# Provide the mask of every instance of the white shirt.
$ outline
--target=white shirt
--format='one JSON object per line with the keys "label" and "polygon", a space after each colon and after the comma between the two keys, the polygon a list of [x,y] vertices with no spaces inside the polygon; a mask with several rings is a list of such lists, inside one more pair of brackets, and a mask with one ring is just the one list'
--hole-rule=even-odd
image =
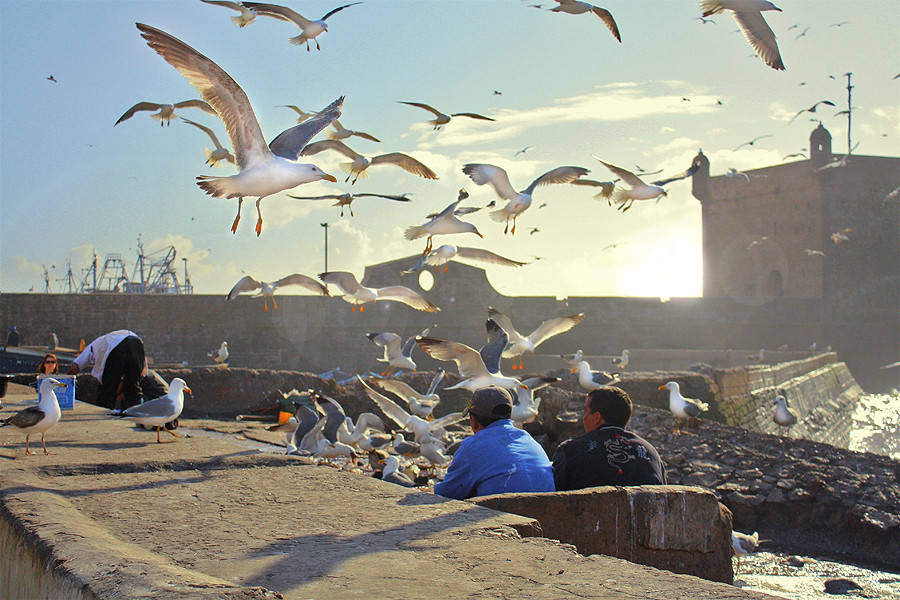
{"label": "white shirt", "polygon": [[[109,353],[122,342],[125,338],[133,336],[140,338],[137,334],[129,330],[122,329],[114,331],[99,337],[92,342],[74,359],[73,363],[77,366],[79,370],[83,370],[89,364],[93,362],[94,366],[90,374],[98,380],[102,382],[102,376],[107,358]],[[142,371],[146,372],[148,368],[145,360]]]}

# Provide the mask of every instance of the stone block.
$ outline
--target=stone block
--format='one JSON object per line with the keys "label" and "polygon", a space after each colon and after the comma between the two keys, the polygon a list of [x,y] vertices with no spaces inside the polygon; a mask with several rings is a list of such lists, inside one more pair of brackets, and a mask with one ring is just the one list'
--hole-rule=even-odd
{"label": "stone block", "polygon": [[506,494],[473,498],[472,502],[498,510],[532,518],[540,523],[542,536],[574,545],[582,555],[603,554],[678,573],[688,574],[715,581],[731,583],[733,579],[731,560],[731,513],[719,503],[712,492],[695,487],[670,485],[665,486],[603,487],[563,492],[532,494]]}

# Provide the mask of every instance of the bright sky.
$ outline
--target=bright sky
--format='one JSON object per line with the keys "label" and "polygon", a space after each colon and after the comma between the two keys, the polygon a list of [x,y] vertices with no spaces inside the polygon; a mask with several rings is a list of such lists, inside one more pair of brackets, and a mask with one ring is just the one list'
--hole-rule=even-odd
{"label": "bright sky", "polygon": [[[225,294],[244,273],[269,282],[294,272],[316,275],[323,269],[324,222],[329,223],[329,268],[362,274],[364,266],[420,253],[425,241],[404,241],[401,231],[455,200],[460,186],[469,190],[468,205],[483,206],[496,197],[488,186],[477,186],[460,171],[465,162],[487,162],[507,169],[514,188],[523,189],[539,175],[559,165],[584,166],[597,181],[614,178],[592,155],[627,169],[665,170],[658,178],[685,170],[700,147],[711,160],[713,175],[781,163],[785,155],[806,150],[816,115],[833,134],[835,151],[845,151],[846,118],[833,114],[847,107],[844,72],[853,71],[853,134],[858,154],[898,156],[900,141],[900,3],[895,0],[781,0],[765,17],[777,36],[786,72],[773,71],[757,58],[728,13],[702,24],[697,2],[685,0],[603,0],[617,21],[624,43],[618,44],[596,15],[552,13],[529,5],[554,6],[553,0],[369,0],[329,17],[330,30],[319,37],[322,51],[291,45],[286,39],[299,33],[294,25],[262,16],[242,30],[229,21],[235,11],[194,1],[0,1],[0,289],[9,293],[43,289],[42,265],[53,266],[51,291],[60,291],[68,258],[77,280],[96,254],[121,253],[133,271],[138,234],[148,252],[175,245],[180,278],[185,257],[196,293]],[[695,296],[702,294],[700,208],[686,180],[668,185],[669,195],[658,203],[639,203],[624,214],[592,198],[593,189],[566,185],[540,187],[512,237],[483,210],[468,217],[484,235],[442,236],[434,241],[487,249],[530,264],[519,269],[486,265],[489,280],[505,295]],[[144,111],[113,128],[115,121],[137,101],[173,103],[201,96],[139,36],[136,21],[164,30],[214,60],[246,90],[268,140],[295,123],[289,103],[314,112],[344,94],[343,126],[378,136],[380,143],[350,137],[347,145],[368,156],[398,151],[412,155],[438,173],[439,181],[424,180],[392,166],[375,166],[354,186],[343,183],[342,156],[328,152],[308,158],[340,181],[309,184],[290,191],[299,195],[357,192],[411,195],[411,204],[361,197],[343,218],[330,201],[302,202],[280,194],[262,200],[264,231],[256,238],[254,201],[245,202],[238,234],[230,233],[237,201],[208,198],[195,184],[197,174],[231,175],[234,168],[212,169],[205,164],[206,134],[177,120],[163,128]],[[446,113],[473,112],[496,118],[496,123],[457,118],[436,133],[427,122],[429,113],[396,101],[425,102]],[[287,4],[309,18],[319,18],[340,3],[308,0]],[[221,121],[195,108],[178,113],[213,128],[229,148]],[[838,104],[787,123],[798,111],[826,98]],[[741,143],[769,133],[773,136],[735,151]]]}

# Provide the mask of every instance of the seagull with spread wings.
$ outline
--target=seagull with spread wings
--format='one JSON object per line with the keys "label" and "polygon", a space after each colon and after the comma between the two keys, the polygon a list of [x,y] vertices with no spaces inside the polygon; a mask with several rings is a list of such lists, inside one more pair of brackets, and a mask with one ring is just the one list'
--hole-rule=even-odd
{"label": "seagull with spread wings", "polygon": [[401,274],[409,274],[419,272],[425,264],[434,266],[436,273],[443,265],[443,272],[447,271],[447,263],[455,259],[471,260],[511,267],[519,267],[528,263],[511,260],[488,250],[451,245],[447,244],[441,246],[422,256],[412,268],[401,272]]}
{"label": "seagull with spread wings", "polygon": [[340,116],[343,97],[336,100],[311,119],[284,131],[267,145],[260,126],[246,93],[221,67],[180,40],[158,29],[139,23],[137,27],[148,44],[191,83],[196,88],[224,122],[234,150],[239,173],[229,177],[199,176],[197,183],[207,194],[217,198],[238,198],[238,212],[231,229],[234,234],[238,226],[242,201],[245,196],[255,196],[258,215],[256,230],[257,236],[261,234],[262,222],[260,203],[264,197],[310,182],[324,180],[335,182],[335,178],[314,165],[295,162],[300,152],[312,138]]}
{"label": "seagull with spread wings", "polygon": [[172,104],[162,104],[150,102],[140,102],[136,104],[129,109],[116,121],[115,126],[131,118],[135,114],[140,111],[159,111],[149,116],[154,119],[159,121],[161,125],[169,125],[171,120],[175,118],[175,109],[186,108],[198,108],[217,117],[217,112],[206,101],[193,99]]}
{"label": "seagull with spread wings", "polygon": [[792,123],[795,119],[804,113],[816,113],[818,105],[826,105],[834,107],[836,105],[831,101],[827,100],[823,100],[817,102],[810,107],[801,110],[796,113],[788,122],[788,124]]}
{"label": "seagull with spread wings", "polygon": [[327,139],[340,140],[353,136],[357,136],[370,141],[380,142],[381,140],[365,132],[346,129],[337,118],[331,124],[331,128],[335,131],[327,130],[325,131],[324,135]]}
{"label": "seagull with spread wings", "polygon": [[392,300],[403,303],[417,310],[428,312],[438,312],[440,309],[419,294],[407,287],[398,285],[376,288],[363,287],[352,273],[339,271],[319,273],[319,277],[324,283],[336,285],[344,294],[340,297],[345,301],[353,305],[352,311],[359,305],[360,312],[364,312],[364,305],[369,302]]}
{"label": "seagull with spread wings", "polygon": [[434,235],[441,235],[471,232],[483,239],[483,235],[477,230],[474,224],[460,220],[457,216],[457,207],[462,200],[469,196],[465,189],[460,189],[458,199],[428,221],[421,225],[407,227],[404,231],[404,236],[406,240],[410,241],[427,236],[426,248],[423,252],[423,256],[427,256],[432,251],[432,239]]}
{"label": "seagull with spread wings", "polygon": [[584,317],[584,313],[552,318],[544,321],[532,332],[525,337],[516,331],[509,316],[492,307],[488,307],[489,318],[495,321],[508,335],[508,347],[504,349],[501,355],[504,358],[518,358],[518,364],[514,361],[512,370],[524,370],[522,358],[525,352],[529,352],[533,354],[536,347],[550,338],[570,330],[582,321]]}
{"label": "seagull with spread wings", "polygon": [[[545,185],[570,183],[580,177],[586,175],[589,171],[583,167],[564,166],[558,167],[547,172],[537,178],[524,190],[517,192],[511,185],[507,172],[502,168],[489,164],[470,163],[463,166],[463,172],[467,175],[478,185],[489,185],[495,192],[499,198],[508,201],[504,207],[489,214],[494,221],[507,223],[503,233],[515,234],[517,217],[530,207],[532,203],[532,195],[537,187]],[[512,227],[510,231],[510,221],[512,221]]]}
{"label": "seagull with spread wings", "polygon": [[220,161],[225,160],[235,165],[235,158],[228,149],[224,148],[213,131],[208,127],[182,117],[182,121],[194,126],[207,134],[212,141],[215,147],[214,149],[205,148],[205,154],[207,159],[206,163],[212,167],[219,167]]}
{"label": "seagull with spread wings", "polygon": [[411,357],[412,351],[416,347],[415,336],[408,338],[404,344],[400,335],[392,332],[369,332],[365,336],[377,346],[383,349],[383,358],[375,359],[388,364],[388,368],[381,373],[381,377],[388,377],[395,369],[416,370],[416,364]]}
{"label": "seagull with spread wings", "polygon": [[326,200],[333,199],[338,201],[331,206],[341,206],[341,217],[344,217],[344,207],[346,206],[349,210],[351,218],[353,217],[352,202],[356,199],[362,197],[377,197],[402,202],[409,202],[412,200],[405,195],[388,195],[369,193],[345,193],[341,194],[332,194],[317,196],[299,196],[288,194],[288,197],[300,200]]}
{"label": "seagull with spread wings", "polygon": [[433,125],[433,130],[439,130],[446,124],[450,122],[453,117],[466,117],[479,120],[491,121],[495,121],[495,119],[474,113],[462,113],[444,114],[431,106],[423,103],[399,101],[397,102],[416,107],[421,108],[434,114],[436,118],[428,122]]}
{"label": "seagull with spread wings", "polygon": [[646,184],[637,176],[633,173],[629,171],[606,162],[596,157],[595,158],[621,179],[625,183],[630,186],[629,189],[620,188],[616,187],[611,196],[611,201],[618,205],[618,209],[625,213],[633,204],[636,200],[657,200],[663,196],[667,196],[667,192],[659,185],[655,184]]}
{"label": "seagull with spread wings", "polygon": [[240,294],[246,292],[256,292],[256,296],[262,295],[264,299],[264,310],[268,312],[268,299],[272,300],[274,311],[278,308],[274,296],[276,288],[291,285],[299,285],[319,295],[330,296],[327,287],[310,277],[299,273],[295,273],[270,283],[261,282],[248,275],[241,278],[230,291],[226,297],[226,301],[232,300]]}
{"label": "seagull with spread wings", "polygon": [[443,417],[430,421],[416,415],[410,414],[397,404],[368,385],[358,374],[357,378],[362,385],[367,395],[372,399],[385,415],[400,427],[406,429],[414,434],[416,442],[420,443],[434,432],[447,426],[460,421],[464,418],[462,412],[451,413]]}
{"label": "seagull with spread wings", "polygon": [[328,25],[326,21],[329,17],[344,9],[362,3],[356,2],[338,7],[325,14],[321,19],[311,21],[289,8],[279,5],[255,2],[243,2],[244,6],[258,14],[274,18],[295,24],[301,30],[301,34],[288,40],[293,44],[298,45],[306,44],[307,51],[311,51],[309,43],[312,39],[316,44],[317,50],[321,50],[317,37],[328,30]]}
{"label": "seagull with spread wings", "polygon": [[237,26],[244,27],[254,21],[256,17],[256,13],[237,2],[233,2],[228,0],[202,0],[203,2],[208,4],[230,8],[239,12],[240,14],[236,16],[232,16],[231,19]]}
{"label": "seagull with spread wings", "polygon": [[579,0],[555,0],[559,5],[549,9],[552,12],[561,12],[574,15],[588,13],[593,13],[601,19],[617,40],[621,43],[621,37],[616,23],[611,13],[607,10]]}
{"label": "seagull with spread wings", "polygon": [[759,136],[747,142],[741,144],[732,151],[736,151],[735,152],[745,146],[754,146],[757,141],[770,137],[774,137],[774,134],[764,134],[766,135]]}
{"label": "seagull with spread wings", "polygon": [[353,178],[352,185],[361,177],[368,178],[367,169],[371,166],[381,164],[392,164],[401,168],[408,172],[421,177],[434,180],[438,179],[437,175],[425,165],[411,156],[397,152],[385,154],[368,158],[354,151],[341,141],[333,139],[314,142],[305,147],[301,153],[302,157],[329,150],[336,151],[352,159],[352,162],[340,164],[341,168],[348,173],[345,183]]}
{"label": "seagull with spread wings", "polygon": [[431,415],[435,408],[440,402],[440,398],[436,391],[446,372],[441,368],[432,380],[427,390],[424,394],[417,391],[405,382],[395,379],[373,378],[370,381],[389,392],[394,394],[406,401],[409,405],[411,413],[428,420],[435,418]]}
{"label": "seagull with spread wings", "polygon": [[704,18],[714,14],[722,13],[727,10],[731,10],[734,18],[747,40],[762,60],[770,67],[776,70],[781,70],[785,69],[777,44],[776,36],[762,15],[762,11],[774,11],[781,12],[781,10],[768,0],[700,0],[700,6]]}

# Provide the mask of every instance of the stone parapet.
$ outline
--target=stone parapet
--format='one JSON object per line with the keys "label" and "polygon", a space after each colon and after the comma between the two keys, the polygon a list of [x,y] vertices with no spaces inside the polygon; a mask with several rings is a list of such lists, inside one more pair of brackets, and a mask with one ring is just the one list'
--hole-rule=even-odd
{"label": "stone parapet", "polygon": [[475,498],[470,501],[479,505],[532,518],[540,522],[541,536],[573,544],[582,555],[602,554],[678,573],[688,574],[710,580],[732,583],[731,512],[719,503],[712,492],[695,487],[669,486],[601,487],[564,492],[533,494],[504,494]]}

